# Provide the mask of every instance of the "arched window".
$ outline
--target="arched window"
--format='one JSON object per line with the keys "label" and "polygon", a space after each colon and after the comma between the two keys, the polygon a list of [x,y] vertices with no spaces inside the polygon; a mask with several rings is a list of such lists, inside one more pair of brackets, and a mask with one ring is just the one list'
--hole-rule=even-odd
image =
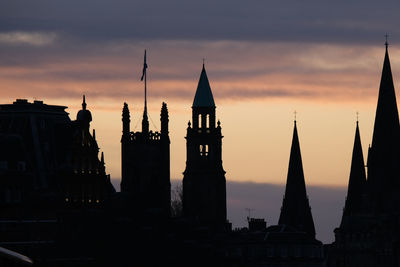
{"label": "arched window", "polygon": [[202,114],[199,114],[198,124],[198,128],[201,128],[202,126]]}

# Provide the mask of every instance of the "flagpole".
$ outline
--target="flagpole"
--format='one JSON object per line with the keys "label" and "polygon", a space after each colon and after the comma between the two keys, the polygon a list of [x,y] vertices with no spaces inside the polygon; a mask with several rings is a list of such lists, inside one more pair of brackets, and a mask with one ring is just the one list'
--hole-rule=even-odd
{"label": "flagpole", "polygon": [[[145,111],[147,115],[147,72],[146,70],[144,74],[145,86]],[[147,66],[146,57],[146,49],[145,52],[145,61],[144,61]]]}

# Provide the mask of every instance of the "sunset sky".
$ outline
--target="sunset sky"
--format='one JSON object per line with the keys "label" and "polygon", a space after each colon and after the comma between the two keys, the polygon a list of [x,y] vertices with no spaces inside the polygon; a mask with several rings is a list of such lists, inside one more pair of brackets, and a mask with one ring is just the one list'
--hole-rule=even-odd
{"label": "sunset sky", "polygon": [[0,0],[0,103],[10,103],[17,98],[37,99],[49,104],[66,105],[72,119],[76,117],[83,93],[94,118],[90,128],[95,128],[100,148],[104,152],[107,170],[118,186],[120,178],[120,159],[121,115],[123,103],[127,102],[131,110],[131,128],[138,132],[143,109],[143,84],[140,79],[143,62],[143,51],[147,48],[148,78],[148,102],[150,116],[155,126],[150,121],[150,129],[160,130],[159,116],[162,101],[167,102],[170,116],[171,160],[171,178],[180,180],[185,166],[185,139],[187,123],[191,116],[191,107],[204,58],[223,133],[223,163],[228,181],[246,181],[262,183],[284,184],[286,179],[295,110],[297,114],[298,129],[307,185],[347,186],[357,113],[359,117],[364,156],[371,139],[379,85],[384,55],[385,33],[389,34],[389,50],[396,89],[400,75],[400,31],[398,27],[400,5],[398,1],[379,2],[370,0],[342,1],[243,1],[229,0],[180,1],[176,0],[164,1],[89,0],[81,1],[49,0],[26,1]]}

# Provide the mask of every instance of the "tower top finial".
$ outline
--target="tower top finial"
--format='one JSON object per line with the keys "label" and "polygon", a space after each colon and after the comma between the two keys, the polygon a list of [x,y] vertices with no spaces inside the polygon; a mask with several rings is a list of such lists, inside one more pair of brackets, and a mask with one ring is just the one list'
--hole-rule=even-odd
{"label": "tower top finial", "polygon": [[203,60],[203,70],[205,67],[205,58],[201,59]]}
{"label": "tower top finial", "polygon": [[82,106],[83,110],[86,110],[86,107],[87,105],[85,101],[85,95],[83,95],[83,99]]}
{"label": "tower top finial", "polygon": [[356,120],[358,126],[359,120],[359,113],[357,110],[356,115]]}
{"label": "tower top finial", "polygon": [[385,45],[387,50],[389,44],[388,43],[388,39],[389,35],[387,34],[385,34]]}
{"label": "tower top finial", "polygon": [[297,112],[295,109],[294,114],[294,122],[296,125],[297,117]]}

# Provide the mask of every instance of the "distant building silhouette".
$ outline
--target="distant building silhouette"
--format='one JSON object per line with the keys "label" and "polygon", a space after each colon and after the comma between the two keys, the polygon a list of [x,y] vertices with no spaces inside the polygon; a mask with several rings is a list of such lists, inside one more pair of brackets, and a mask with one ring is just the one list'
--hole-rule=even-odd
{"label": "distant building silhouette", "polygon": [[216,108],[211,89],[207,76],[204,64],[203,65],[192,107],[192,126],[189,120],[187,131],[186,141],[187,145],[187,157],[183,180],[183,212],[184,216],[194,218],[207,225],[221,226],[226,223],[227,216],[226,205],[226,185],[225,172],[222,165],[222,138],[220,122],[216,122],[216,116],[215,112]]}
{"label": "distant building silhouette", "polygon": [[[99,150],[94,136],[89,133],[90,121],[92,120],[90,111],[86,109],[85,99],[82,104],[83,108],[78,114],[76,121],[71,121],[63,106],[46,105],[41,101],[35,101],[31,103],[23,99],[18,99],[12,104],[0,105],[0,139],[4,144],[4,149],[0,155],[0,172],[7,176],[11,175],[15,177],[14,185],[10,187],[6,185],[8,179],[0,179],[0,198],[7,202],[16,200],[33,201],[33,199],[46,199],[47,203],[55,204],[64,202],[97,205],[115,191],[111,184],[109,176],[105,174],[104,161],[98,159]],[[17,180],[25,180],[19,188]]]}
{"label": "distant building silhouette", "polygon": [[349,179],[347,197],[340,226],[335,229],[335,242],[328,246],[327,266],[400,266],[400,234],[399,229],[400,213],[400,129],[397,105],[388,51],[388,46],[386,42],[386,47],[377,105],[372,143],[368,151],[367,170],[367,178],[365,172],[358,122],[357,122],[350,175]]}

